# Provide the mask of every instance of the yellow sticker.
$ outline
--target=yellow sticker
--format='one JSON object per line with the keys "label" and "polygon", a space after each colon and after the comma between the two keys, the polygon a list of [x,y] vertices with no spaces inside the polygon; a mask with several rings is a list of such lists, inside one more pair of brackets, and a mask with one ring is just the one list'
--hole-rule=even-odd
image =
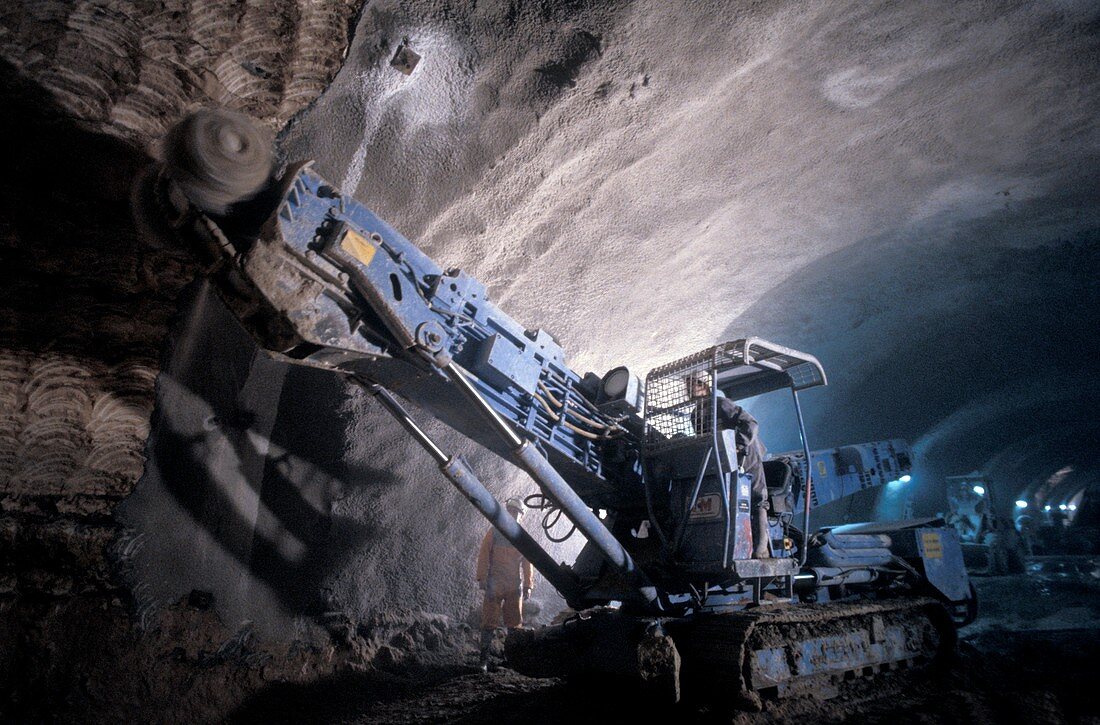
{"label": "yellow sticker", "polygon": [[827,477],[827,469],[826,465],[824,461],[818,461],[817,465],[820,477]]}
{"label": "yellow sticker", "polygon": [[934,532],[924,532],[922,535],[922,542],[924,553],[924,557],[930,559],[938,559],[943,558],[943,549],[941,540],[939,534]]}
{"label": "yellow sticker", "polygon": [[354,231],[349,229],[346,233],[341,243],[342,248],[356,258],[365,266],[369,265],[376,251],[376,247],[369,242],[363,237]]}

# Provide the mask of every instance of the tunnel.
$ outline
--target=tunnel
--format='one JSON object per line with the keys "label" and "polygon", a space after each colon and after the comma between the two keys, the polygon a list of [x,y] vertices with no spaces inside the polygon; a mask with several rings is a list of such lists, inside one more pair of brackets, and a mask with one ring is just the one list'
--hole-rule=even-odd
{"label": "tunnel", "polygon": [[[1100,629],[1100,374],[1100,5],[1082,0],[963,3],[514,0],[13,0],[0,9],[0,115],[7,160],[0,201],[0,559],[0,719],[7,721],[565,722],[569,719],[782,722],[812,716],[830,722],[1083,722],[1100,716],[1094,688]],[[971,514],[981,532],[959,535],[979,607],[946,660],[921,673],[896,672],[740,704],[648,701],[601,678],[528,676],[510,667],[497,631],[487,672],[477,560],[491,525],[370,389],[349,376],[264,347],[216,278],[220,268],[143,223],[140,189],[167,164],[165,136],[196,109],[226,109],[251,119],[273,143],[273,178],[302,168],[368,209],[449,274],[461,268],[522,331],[517,344],[559,346],[578,387],[623,365],[638,376],[727,341],[758,338],[813,356],[828,383],[797,393],[743,399],[772,457],[824,450],[840,468],[843,447],[891,440],[905,446],[905,479],[886,474],[813,512],[814,531],[866,522],[918,521],[953,532]],[[435,375],[411,367],[387,379],[417,427],[447,456],[461,455],[495,501],[528,500],[521,525],[551,560],[582,571],[592,549],[547,500],[524,467],[484,441],[489,423],[468,427],[401,392]],[[524,627],[536,632],[578,616],[576,602],[537,573],[523,608]],[[598,504],[583,513],[621,538],[644,536]],[[1000,571],[996,552],[1009,547],[1012,566]]]}

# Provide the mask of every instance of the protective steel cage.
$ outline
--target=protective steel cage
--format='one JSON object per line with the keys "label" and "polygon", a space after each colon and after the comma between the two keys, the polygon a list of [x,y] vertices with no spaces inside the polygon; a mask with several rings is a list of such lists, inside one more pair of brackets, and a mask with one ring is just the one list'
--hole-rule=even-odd
{"label": "protective steel cage", "polygon": [[714,394],[738,400],[783,388],[795,391],[826,384],[825,374],[819,362],[813,356],[756,338],[747,338],[724,343],[653,369],[647,375],[644,413],[647,454],[690,443],[705,435],[710,436]]}

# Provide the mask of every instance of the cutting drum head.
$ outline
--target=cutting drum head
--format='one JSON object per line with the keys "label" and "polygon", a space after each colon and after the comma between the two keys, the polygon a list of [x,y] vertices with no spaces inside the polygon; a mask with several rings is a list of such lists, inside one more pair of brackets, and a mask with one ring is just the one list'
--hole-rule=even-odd
{"label": "cutting drum head", "polygon": [[273,162],[272,142],[270,133],[245,115],[223,109],[205,109],[190,114],[169,132],[164,143],[164,171],[196,207],[207,213],[218,215],[225,213],[232,204],[251,198],[265,186],[270,176]]}

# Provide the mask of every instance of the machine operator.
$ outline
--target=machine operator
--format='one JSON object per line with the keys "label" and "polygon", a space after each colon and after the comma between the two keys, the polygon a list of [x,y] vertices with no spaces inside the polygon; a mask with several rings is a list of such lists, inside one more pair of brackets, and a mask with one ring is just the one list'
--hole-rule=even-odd
{"label": "machine operator", "polygon": [[[759,434],[759,426],[755,418],[740,406],[717,391],[717,421],[720,430],[730,429],[735,431],[739,464],[739,468],[752,478],[751,491],[753,558],[768,558],[772,555],[768,521],[768,498],[763,466],[766,450]],[[710,399],[711,393],[710,377],[704,373],[697,373],[687,377],[688,397],[696,402],[692,415],[692,423],[697,435],[710,433],[711,417]]]}

